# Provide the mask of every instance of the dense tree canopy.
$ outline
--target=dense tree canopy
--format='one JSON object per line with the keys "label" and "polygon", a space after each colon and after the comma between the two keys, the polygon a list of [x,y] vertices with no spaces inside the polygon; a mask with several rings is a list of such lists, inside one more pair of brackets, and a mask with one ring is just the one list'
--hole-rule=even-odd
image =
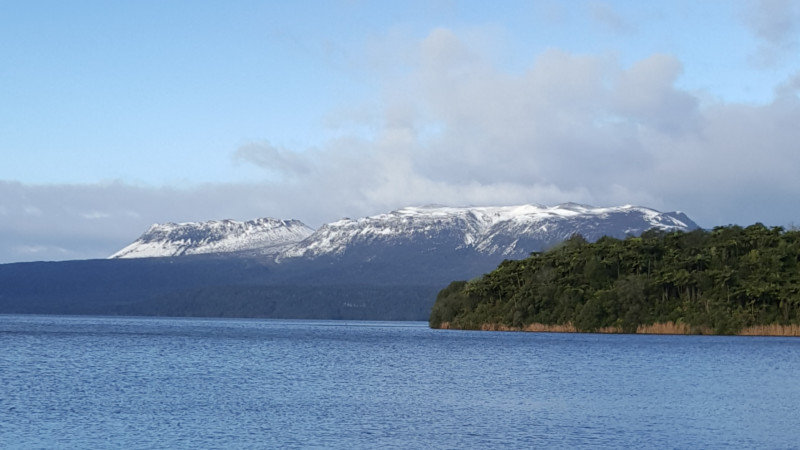
{"label": "dense tree canopy", "polygon": [[523,328],[531,324],[570,324],[580,331],[594,331],[608,326],[627,332],[635,332],[640,325],[671,322],[711,330],[716,333],[735,333],[746,327],[771,324],[796,325],[800,323],[800,231],[756,224],[748,227],[730,226],[687,232],[666,232],[654,229],[639,236],[622,240],[606,237],[592,244],[577,235],[547,252],[535,253],[525,260],[505,261],[494,271],[470,282],[455,282],[439,293],[430,317],[430,326],[475,329],[487,324],[502,324],[508,327]]}

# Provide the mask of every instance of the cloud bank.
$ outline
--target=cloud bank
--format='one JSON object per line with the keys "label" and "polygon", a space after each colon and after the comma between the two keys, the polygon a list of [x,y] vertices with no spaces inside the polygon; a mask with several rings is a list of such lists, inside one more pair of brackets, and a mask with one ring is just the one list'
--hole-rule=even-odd
{"label": "cloud bank", "polygon": [[237,156],[281,177],[285,189],[301,203],[315,191],[348,214],[363,214],[407,204],[431,203],[462,204],[555,203],[569,200],[601,205],[639,203],[662,209],[682,209],[707,226],[758,221],[786,226],[792,219],[791,209],[799,206],[795,196],[800,156],[793,150],[799,136],[800,111],[798,75],[776,88],[773,101],[763,105],[736,104],[704,98],[703,93],[675,88],[683,69],[677,57],[657,53],[625,67],[612,55],[584,55],[552,49],[537,56],[523,73],[513,74],[499,69],[451,30],[435,29],[410,52],[405,72],[385,78],[381,106],[363,105],[371,114],[351,108],[329,122],[348,124],[339,135],[322,148],[295,151],[275,148],[269,142],[253,143],[238,150]]}
{"label": "cloud bank", "polygon": [[755,64],[769,67],[774,66],[787,55],[797,51],[798,43],[798,35],[800,35],[800,4],[792,0],[759,0],[752,3],[745,13],[744,22],[759,41],[757,53],[751,55],[751,59]]}

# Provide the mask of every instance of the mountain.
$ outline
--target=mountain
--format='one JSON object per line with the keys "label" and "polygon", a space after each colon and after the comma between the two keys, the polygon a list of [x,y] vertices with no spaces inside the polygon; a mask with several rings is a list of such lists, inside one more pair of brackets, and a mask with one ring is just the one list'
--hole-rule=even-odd
{"label": "mountain", "polygon": [[410,253],[420,260],[437,253],[460,251],[493,257],[520,258],[528,256],[531,252],[544,250],[578,233],[590,241],[595,241],[604,236],[623,238],[629,235],[638,235],[651,228],[688,231],[699,227],[684,214],[678,212],[662,213],[649,208],[633,206],[599,208],[571,203],[551,207],[532,205],[500,207],[465,207],[459,208],[438,206],[408,207],[384,214],[357,219],[344,219],[323,226],[307,238],[289,246],[277,255],[278,262],[293,258],[314,259],[322,257],[372,259],[388,252],[394,257]]}
{"label": "mountain", "polygon": [[293,259],[315,260],[319,257],[372,259],[381,255],[397,257],[399,252],[413,255],[417,258],[444,252],[465,251],[487,256],[501,256],[505,258],[522,258],[535,251],[541,251],[578,233],[591,242],[605,236],[623,238],[628,235],[638,235],[652,227],[668,230],[691,230],[699,227],[684,214],[678,212],[662,213],[649,208],[633,206],[608,207],[600,208],[571,203],[551,207],[534,205],[495,207],[454,207],[436,206],[408,207],[387,213],[356,219],[344,219],[324,225],[317,232],[297,220],[259,219],[243,222],[229,220],[202,222],[156,224],[130,245],[113,254],[112,258],[166,257],[203,254],[242,254],[273,257],[278,263]]}
{"label": "mountain", "polygon": [[287,264],[278,271],[262,257],[243,256],[227,257],[203,255],[184,255],[176,257],[126,258],[0,264],[0,314],[44,314],[256,318],[382,320],[426,320],[441,284],[423,284],[411,282],[405,285],[384,285],[367,280],[341,279],[334,283],[320,283],[305,275],[314,270],[305,264],[297,275]]}
{"label": "mountain", "polygon": [[287,245],[300,241],[312,234],[313,230],[298,220],[282,220],[267,218],[261,218],[244,222],[230,220],[198,222],[155,224],[134,242],[114,254],[109,258],[129,258],[166,257],[186,255],[239,253],[246,253],[254,255],[275,254]]}
{"label": "mountain", "polygon": [[262,219],[247,222],[223,221],[155,225],[134,242],[105,260],[0,264],[0,314],[91,314],[377,320],[427,320],[438,292],[454,280],[471,279],[493,270],[505,259],[520,259],[532,252],[545,250],[577,233],[592,242],[605,235],[623,238],[655,227],[666,230],[692,230],[698,226],[682,213],[663,213],[647,208],[630,206],[599,208],[569,203],[550,207],[531,205],[504,207],[410,207],[379,215],[357,219],[341,219],[314,231],[300,222]]}

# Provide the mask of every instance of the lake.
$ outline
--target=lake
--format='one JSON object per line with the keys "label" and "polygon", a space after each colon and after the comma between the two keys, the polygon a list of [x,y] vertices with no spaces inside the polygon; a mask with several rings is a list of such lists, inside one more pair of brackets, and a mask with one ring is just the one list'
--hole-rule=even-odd
{"label": "lake", "polygon": [[798,448],[800,444],[800,338],[514,333],[431,330],[422,322],[366,322],[38,316],[0,316],[0,448],[745,448]]}

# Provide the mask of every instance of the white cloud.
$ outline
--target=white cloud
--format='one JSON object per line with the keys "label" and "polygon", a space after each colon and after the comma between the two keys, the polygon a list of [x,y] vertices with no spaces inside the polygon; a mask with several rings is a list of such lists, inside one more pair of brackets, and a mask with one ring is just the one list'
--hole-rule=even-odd
{"label": "white cloud", "polygon": [[90,212],[81,213],[80,216],[85,219],[92,220],[106,219],[111,217],[111,214],[103,212],[97,211],[88,211]]}
{"label": "white cloud", "polygon": [[692,94],[675,89],[674,84],[682,70],[680,62],[672,55],[656,54],[638,62],[620,75],[616,81],[616,91],[612,94],[616,100],[615,112],[628,119],[667,134],[685,133],[698,130],[701,125],[698,108],[699,102]]}
{"label": "white cloud", "polygon": [[24,214],[28,216],[37,216],[37,217],[42,215],[42,211],[37,207],[32,205],[25,205],[22,209]]}
{"label": "white cloud", "polygon": [[305,175],[312,171],[311,161],[303,156],[291,151],[281,148],[276,147],[267,142],[257,143],[252,142],[242,146],[234,152],[234,160],[245,161],[276,173],[292,177]]}
{"label": "white cloud", "polygon": [[21,255],[50,255],[57,254],[66,255],[70,252],[64,248],[56,247],[51,247],[40,245],[22,245],[14,248],[15,252]]}
{"label": "white cloud", "polygon": [[[638,203],[662,209],[683,209],[703,224],[763,222],[783,225],[793,220],[783,207],[780,212],[771,207],[772,201],[795,205],[795,177],[790,176],[800,160],[793,150],[799,136],[793,123],[800,123],[796,92],[798,77],[786,81],[769,105],[748,105],[720,102],[703,104],[698,94],[675,87],[683,69],[680,60],[669,54],[653,54],[625,68],[614,55],[584,55],[553,49],[536,56],[525,73],[504,72],[451,29],[435,29],[403,58],[406,71],[385,71],[382,106],[350,107],[346,118],[329,120],[353,131],[316,150],[295,153],[265,145],[262,153],[282,162],[294,183],[284,191],[301,203],[309,203],[303,196],[313,191],[318,199],[326,198],[326,210],[346,211],[347,215],[367,214],[413,203],[482,204],[578,201],[600,205]],[[378,111],[379,117],[360,117],[352,111]],[[741,198],[762,198],[759,202],[742,207]],[[359,131],[367,127],[374,131],[368,135]],[[252,160],[259,150],[250,147]]]}
{"label": "white cloud", "polygon": [[314,212],[300,218],[300,211],[279,187],[260,185],[207,185],[184,189],[141,187],[117,183],[109,183],[94,185],[27,185],[15,182],[0,182],[0,196],[9,212],[0,223],[0,263],[21,260],[103,258],[133,241],[153,223],[211,220],[228,218],[242,220],[260,217],[296,218],[308,221],[320,219]]}
{"label": "white cloud", "polygon": [[618,14],[610,4],[604,2],[594,1],[588,5],[591,18],[598,24],[607,30],[616,33],[626,34],[634,31],[635,27]]}
{"label": "white cloud", "polygon": [[758,52],[751,56],[751,60],[758,65],[770,67],[778,64],[785,56],[794,54],[798,47],[798,37],[800,33],[800,3],[794,0],[754,0],[745,12],[744,21],[751,31],[760,41]]}

